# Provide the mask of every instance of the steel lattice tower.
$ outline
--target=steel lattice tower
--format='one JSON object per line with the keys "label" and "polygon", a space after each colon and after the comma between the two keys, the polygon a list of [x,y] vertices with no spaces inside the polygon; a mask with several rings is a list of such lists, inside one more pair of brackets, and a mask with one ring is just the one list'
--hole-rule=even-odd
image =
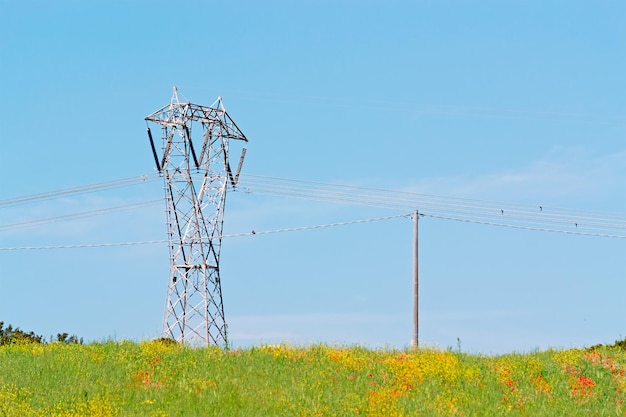
{"label": "steel lattice tower", "polygon": [[[227,328],[224,314],[219,265],[225,202],[227,187],[236,185],[245,155],[247,139],[224,109],[220,96],[210,107],[180,101],[175,86],[170,103],[146,117],[148,135],[157,169],[164,179],[166,205],[167,229],[171,264],[163,330],[163,337],[194,344],[211,345],[228,345]],[[236,171],[232,172],[229,161],[229,146],[232,139],[241,145],[241,154]],[[162,133],[162,157],[159,159],[148,121],[160,125]],[[194,146],[192,135],[202,138],[201,147]]]}

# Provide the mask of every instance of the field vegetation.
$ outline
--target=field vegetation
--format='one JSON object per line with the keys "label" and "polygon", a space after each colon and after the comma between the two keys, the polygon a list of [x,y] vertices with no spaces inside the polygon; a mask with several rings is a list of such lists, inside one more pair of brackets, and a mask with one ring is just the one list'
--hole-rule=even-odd
{"label": "field vegetation", "polygon": [[626,341],[618,342],[612,346],[597,346],[587,349],[551,350],[541,352],[487,356],[438,349],[372,350],[356,346],[334,347],[323,345],[292,347],[285,345],[260,346],[247,349],[191,348],[165,340],[146,342],[69,343],[65,340],[45,343],[29,340],[14,341],[0,346],[0,417],[139,416],[433,416],[626,416]]}

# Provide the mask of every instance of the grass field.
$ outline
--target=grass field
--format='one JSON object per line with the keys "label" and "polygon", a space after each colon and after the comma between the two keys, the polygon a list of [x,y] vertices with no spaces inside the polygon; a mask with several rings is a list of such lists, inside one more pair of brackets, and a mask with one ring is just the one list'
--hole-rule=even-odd
{"label": "grass field", "polygon": [[22,417],[31,416],[357,416],[626,416],[626,351],[618,348],[600,347],[593,350],[561,350],[497,356],[484,356],[429,349],[398,351],[317,345],[308,347],[264,346],[241,350],[224,350],[217,348],[192,348],[157,341],[141,343],[123,342],[119,343],[65,344],[61,343],[10,345],[0,347],[0,416]]}

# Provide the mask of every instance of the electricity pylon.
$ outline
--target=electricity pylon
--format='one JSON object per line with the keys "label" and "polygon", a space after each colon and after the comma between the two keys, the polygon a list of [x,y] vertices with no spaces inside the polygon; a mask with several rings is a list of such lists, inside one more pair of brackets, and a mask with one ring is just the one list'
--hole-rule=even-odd
{"label": "electricity pylon", "polygon": [[[234,187],[237,183],[245,155],[247,139],[225,110],[220,97],[209,107],[179,101],[177,88],[175,86],[170,103],[146,117],[147,130],[157,170],[164,178],[168,238],[171,264],[163,330],[163,336],[182,342],[204,345],[228,345],[227,328],[224,313],[219,266],[226,193],[228,186]],[[229,160],[230,143],[233,139],[241,145],[241,154],[236,171],[232,172]],[[160,125],[162,133],[162,157],[159,159],[148,121]],[[194,146],[191,134],[202,137],[201,147]]]}

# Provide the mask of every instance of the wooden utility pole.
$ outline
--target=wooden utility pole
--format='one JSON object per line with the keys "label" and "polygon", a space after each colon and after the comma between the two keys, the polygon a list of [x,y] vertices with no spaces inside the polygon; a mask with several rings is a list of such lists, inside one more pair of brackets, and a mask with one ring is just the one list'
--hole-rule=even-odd
{"label": "wooden utility pole", "polygon": [[419,345],[418,340],[418,220],[419,214],[416,209],[413,214],[414,226],[414,243],[413,266],[413,334],[412,343],[411,343],[414,348],[418,348]]}

